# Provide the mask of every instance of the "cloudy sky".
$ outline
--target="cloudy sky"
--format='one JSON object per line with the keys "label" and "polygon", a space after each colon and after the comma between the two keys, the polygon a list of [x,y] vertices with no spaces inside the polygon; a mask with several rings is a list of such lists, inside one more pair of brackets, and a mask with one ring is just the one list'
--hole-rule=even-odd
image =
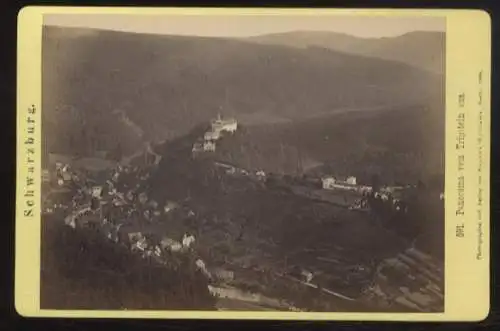
{"label": "cloudy sky", "polygon": [[84,27],[131,32],[179,35],[213,36],[218,37],[240,37],[300,30],[307,31],[327,31],[338,32],[365,38],[397,36],[412,31],[445,31],[446,23],[444,18],[428,16],[403,17],[389,16],[366,16],[300,15],[236,15],[153,15],[101,14],[46,14],[44,18],[44,24],[71,27]]}

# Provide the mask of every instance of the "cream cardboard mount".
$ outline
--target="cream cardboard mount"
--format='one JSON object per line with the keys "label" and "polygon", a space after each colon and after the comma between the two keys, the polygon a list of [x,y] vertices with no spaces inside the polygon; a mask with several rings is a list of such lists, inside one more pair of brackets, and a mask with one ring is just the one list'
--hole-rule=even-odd
{"label": "cream cardboard mount", "polygon": [[489,314],[489,209],[491,28],[489,14],[478,10],[285,9],[30,7],[22,8],[18,18],[18,70],[15,310],[25,317],[79,317],[390,321],[479,321]]}

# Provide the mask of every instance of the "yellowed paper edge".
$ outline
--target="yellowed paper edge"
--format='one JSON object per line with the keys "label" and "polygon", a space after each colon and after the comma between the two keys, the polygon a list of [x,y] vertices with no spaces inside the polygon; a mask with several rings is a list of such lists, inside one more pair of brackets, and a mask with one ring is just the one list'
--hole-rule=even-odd
{"label": "yellowed paper edge", "polygon": [[[248,9],[162,8],[25,7],[20,12],[18,18],[17,176],[16,199],[15,305],[17,312],[23,316],[60,317],[178,318],[183,319],[264,319],[287,320],[442,321],[475,321],[484,319],[489,314],[489,246],[489,216],[490,76],[491,72],[490,43],[490,17],[486,12],[477,10],[392,10],[370,9]],[[40,190],[41,92],[41,36],[43,15],[49,13],[112,13],[132,15],[140,14],[219,15],[248,15],[252,14],[281,15],[298,14],[302,15],[419,16],[445,16],[447,23],[446,44],[446,202],[445,313],[362,313],[226,312],[198,311],[60,311],[39,309],[40,241]],[[457,181],[459,176],[464,176],[465,190],[465,237],[456,237],[457,225],[462,221],[455,216],[458,198]],[[465,118],[465,150],[457,150],[457,118],[461,112]],[[459,108],[458,95],[465,93],[465,108]],[[464,155],[464,169],[459,171],[458,160],[460,154]],[[478,199],[479,194],[482,201],[480,206]]]}

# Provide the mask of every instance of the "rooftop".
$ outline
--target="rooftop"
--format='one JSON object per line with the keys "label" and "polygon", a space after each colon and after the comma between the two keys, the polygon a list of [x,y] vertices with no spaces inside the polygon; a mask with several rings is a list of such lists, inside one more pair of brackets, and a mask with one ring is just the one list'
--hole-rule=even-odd
{"label": "rooftop", "polygon": [[212,121],[213,124],[233,124],[237,122],[236,119],[232,118],[226,118],[228,119],[222,118],[220,114],[218,114],[217,118],[213,120]]}

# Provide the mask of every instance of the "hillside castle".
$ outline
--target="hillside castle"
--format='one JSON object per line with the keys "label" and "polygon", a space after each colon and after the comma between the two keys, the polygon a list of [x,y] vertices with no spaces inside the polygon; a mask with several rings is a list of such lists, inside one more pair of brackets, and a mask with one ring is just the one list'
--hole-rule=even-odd
{"label": "hillside castle", "polygon": [[193,146],[192,153],[203,152],[214,152],[216,148],[216,141],[221,137],[224,132],[230,133],[234,133],[238,128],[238,123],[235,119],[231,118],[227,119],[223,119],[219,113],[217,118],[211,121],[211,127],[209,131],[205,132],[202,142],[196,142]]}

